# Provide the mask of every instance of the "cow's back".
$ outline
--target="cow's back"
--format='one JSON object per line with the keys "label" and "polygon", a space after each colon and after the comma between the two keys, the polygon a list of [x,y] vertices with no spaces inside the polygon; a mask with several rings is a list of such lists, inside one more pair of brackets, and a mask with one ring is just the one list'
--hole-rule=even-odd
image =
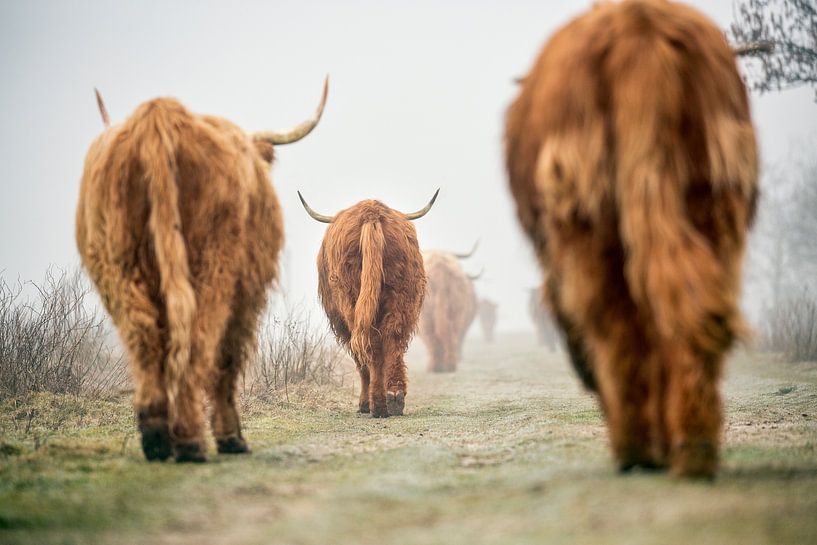
{"label": "cow's back", "polygon": [[267,177],[266,168],[251,148],[252,144],[240,129],[226,120],[192,114],[174,99],[160,98],[143,103],[126,122],[107,131],[92,145],[87,157],[77,216],[77,240],[84,263],[91,272],[113,262],[139,270],[158,299],[159,281],[153,244],[148,231],[150,208],[145,162],[148,145],[164,130],[169,149],[167,159],[174,169],[178,198],[178,209],[192,282],[197,291],[205,280],[203,270],[217,265],[225,270],[226,275],[254,275],[253,284],[268,284],[276,274],[276,261],[282,238],[282,225],[278,203]]}
{"label": "cow's back", "polygon": [[475,317],[477,309],[476,293],[473,287],[473,283],[466,275],[455,257],[448,253],[431,251],[425,253],[425,264],[427,279],[426,301],[423,308],[423,320],[429,323],[448,322],[455,332],[463,332]]}
{"label": "cow's back", "polygon": [[327,231],[318,256],[319,284],[319,295],[333,329],[341,342],[347,338],[354,320],[354,309],[360,293],[360,277],[362,268],[361,233],[363,225],[368,222],[379,222],[384,237],[383,254],[383,277],[380,295],[380,301],[375,321],[378,331],[384,325],[389,329],[402,328],[402,334],[408,336],[413,330],[419,313],[425,286],[424,269],[414,226],[405,216],[374,200],[367,200],[338,213]]}

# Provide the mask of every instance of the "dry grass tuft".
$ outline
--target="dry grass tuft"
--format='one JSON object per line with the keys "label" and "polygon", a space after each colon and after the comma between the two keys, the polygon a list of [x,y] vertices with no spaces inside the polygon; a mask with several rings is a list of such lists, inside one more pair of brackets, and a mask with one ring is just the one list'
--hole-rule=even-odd
{"label": "dry grass tuft", "polygon": [[[122,354],[112,344],[104,315],[90,300],[91,288],[80,271],[69,273],[52,267],[47,272],[43,282],[10,283],[0,277],[0,400],[40,392],[79,395],[97,398],[111,397],[127,384],[127,371]],[[32,291],[32,296],[24,298],[23,291]]]}

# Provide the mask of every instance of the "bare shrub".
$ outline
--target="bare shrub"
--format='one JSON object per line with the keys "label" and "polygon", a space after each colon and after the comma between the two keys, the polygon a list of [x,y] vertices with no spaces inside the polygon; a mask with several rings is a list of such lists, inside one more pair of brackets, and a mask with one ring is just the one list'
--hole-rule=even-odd
{"label": "bare shrub", "polygon": [[[0,399],[38,392],[47,392],[98,397],[109,395],[127,382],[127,373],[122,356],[108,341],[108,330],[104,316],[89,300],[91,289],[80,272],[67,273],[50,267],[42,283],[10,283],[0,277]],[[33,297],[23,297],[24,287],[33,287]]]}
{"label": "bare shrub", "polygon": [[266,400],[272,400],[283,397],[288,399],[290,386],[342,386],[349,368],[344,369],[345,353],[337,344],[327,325],[313,323],[310,313],[297,306],[284,308],[282,316],[270,314],[264,324],[259,335],[258,345],[253,363],[245,376],[245,393]]}
{"label": "bare shrub", "polygon": [[766,347],[770,350],[783,353],[788,361],[792,362],[809,361],[817,361],[817,298],[808,290],[803,290],[800,297],[787,299],[772,310],[769,320],[766,338]]}

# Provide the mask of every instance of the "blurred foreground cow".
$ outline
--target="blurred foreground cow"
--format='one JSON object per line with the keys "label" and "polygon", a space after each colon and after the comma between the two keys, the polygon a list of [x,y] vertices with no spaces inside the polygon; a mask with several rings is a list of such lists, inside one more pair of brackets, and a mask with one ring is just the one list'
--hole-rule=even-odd
{"label": "blurred foreground cow", "polygon": [[403,358],[415,330],[423,299],[426,280],[415,229],[410,221],[423,217],[431,208],[439,190],[421,211],[409,214],[400,213],[375,200],[365,200],[332,216],[325,216],[311,209],[300,194],[302,204],[311,217],[317,221],[330,224],[326,232],[318,255],[319,295],[334,334],[340,343],[351,352],[362,380],[358,411],[379,418],[403,414],[407,385],[406,367]]}
{"label": "blurred foreground cow", "polygon": [[558,334],[556,330],[552,319],[545,304],[542,289],[530,289],[529,294],[528,307],[529,315],[536,331],[537,341],[539,345],[547,345],[551,352],[555,351],[557,346],[557,338]]}
{"label": "blurred foreground cow", "polygon": [[478,303],[478,314],[483,335],[485,341],[491,343],[494,341],[494,333],[497,316],[497,304],[494,302],[487,299],[480,299]]}
{"label": "blurred foreground cow", "polygon": [[423,253],[427,280],[426,294],[420,318],[419,333],[429,353],[429,372],[454,372],[460,359],[464,338],[477,313],[477,299],[472,280],[464,271],[458,259],[470,256],[473,251],[469,254],[461,255],[438,251],[427,251]]}
{"label": "blurred foreground cow", "polygon": [[601,4],[561,29],[547,44],[524,81],[519,95],[507,113],[506,162],[520,222],[532,241],[547,275],[546,294],[566,337],[572,360],[587,386],[599,393],[609,428],[612,446],[621,468],[670,466],[676,476],[712,476],[716,470],[721,414],[718,384],[724,354],[743,330],[738,301],[742,255],[757,196],[757,149],[745,91],[732,51],[720,30],[699,12],[682,5],[659,0]]}
{"label": "blurred foreground cow", "polygon": [[[163,460],[173,454],[177,461],[204,461],[206,448],[203,393],[210,395],[212,429],[220,453],[248,453],[236,407],[236,380],[254,346],[258,317],[266,303],[266,291],[276,277],[278,255],[284,239],[280,206],[268,177],[275,145],[295,142],[310,132],[321,116],[328,90],[325,82],[322,102],[313,118],[287,131],[249,134],[223,118],[191,114],[175,99],[161,98],[143,103],[125,123],[109,128],[93,142],[86,158],[77,213],[76,238],[82,261],[110,313],[129,354],[136,390],[134,400],[145,458]],[[107,126],[107,115],[100,99],[100,108]]]}

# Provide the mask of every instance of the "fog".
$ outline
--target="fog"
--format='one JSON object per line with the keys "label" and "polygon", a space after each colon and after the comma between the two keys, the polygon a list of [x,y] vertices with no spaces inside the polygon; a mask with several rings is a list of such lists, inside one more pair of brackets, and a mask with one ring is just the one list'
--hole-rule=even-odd
{"label": "fog", "polygon": [[[296,144],[279,147],[271,178],[285,212],[286,243],[282,288],[289,300],[317,307],[315,259],[325,227],[306,216],[295,193],[300,189],[314,209],[330,215],[364,198],[376,198],[404,212],[422,208],[438,186],[442,190],[433,210],[415,223],[422,247],[465,252],[479,238],[479,251],[464,264],[469,272],[486,271],[478,284],[479,294],[499,302],[499,330],[528,329],[527,288],[536,286],[540,277],[528,245],[517,225],[503,170],[501,140],[504,112],[515,93],[514,77],[524,74],[549,33],[592,3],[573,1],[506,2],[494,1],[434,2],[219,2],[3,2],[0,6],[0,64],[4,81],[0,87],[0,269],[7,278],[40,279],[50,263],[69,268],[79,262],[73,236],[75,209],[84,154],[102,126],[93,95],[95,85],[104,94],[113,122],[123,121],[141,101],[160,95],[176,96],[192,111],[224,116],[248,130],[282,128],[306,119],[318,103],[324,74],[330,74],[329,100],[321,122],[312,134]],[[811,90],[801,89],[752,98],[764,162],[781,163],[817,135],[817,111]],[[726,29],[731,21],[731,1],[692,1]]]}

